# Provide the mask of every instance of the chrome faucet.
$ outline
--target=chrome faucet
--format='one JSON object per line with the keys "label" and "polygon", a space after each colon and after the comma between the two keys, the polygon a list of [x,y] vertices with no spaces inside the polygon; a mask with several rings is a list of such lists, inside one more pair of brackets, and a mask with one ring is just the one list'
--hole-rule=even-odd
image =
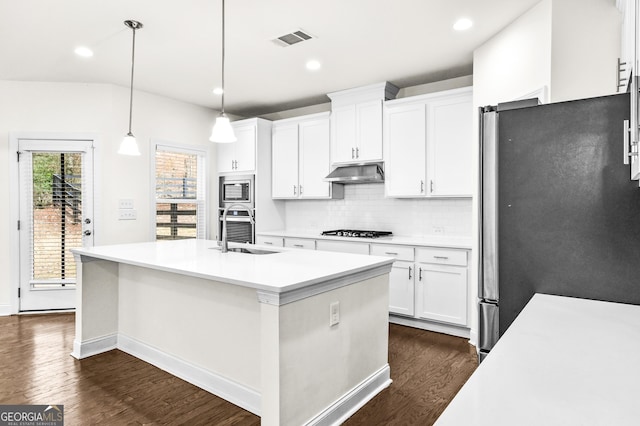
{"label": "chrome faucet", "polygon": [[239,208],[247,211],[248,213],[251,224],[255,225],[254,215],[252,207],[247,204],[241,203],[234,203],[227,206],[224,210],[222,218],[222,232],[221,241],[218,241],[218,243],[221,247],[221,253],[228,253],[227,230],[227,215],[228,211],[232,208]]}

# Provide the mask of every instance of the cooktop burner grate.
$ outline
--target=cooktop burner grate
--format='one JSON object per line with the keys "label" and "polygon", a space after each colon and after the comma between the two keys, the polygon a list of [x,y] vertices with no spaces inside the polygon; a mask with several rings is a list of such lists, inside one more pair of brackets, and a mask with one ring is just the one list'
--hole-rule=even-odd
{"label": "cooktop burner grate", "polygon": [[387,236],[391,236],[393,232],[383,231],[360,230],[344,229],[324,231],[320,235],[335,236],[349,237],[370,238],[377,238]]}

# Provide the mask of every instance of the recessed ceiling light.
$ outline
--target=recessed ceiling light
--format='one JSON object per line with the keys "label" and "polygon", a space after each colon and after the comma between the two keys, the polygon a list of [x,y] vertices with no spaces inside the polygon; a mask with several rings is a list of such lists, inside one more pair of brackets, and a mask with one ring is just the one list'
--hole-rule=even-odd
{"label": "recessed ceiling light", "polygon": [[212,90],[213,94],[218,95],[222,95],[223,91],[224,90],[220,87],[216,87],[216,88]]}
{"label": "recessed ceiling light", "polygon": [[457,31],[463,31],[468,29],[472,27],[473,23],[470,19],[466,18],[461,18],[455,22],[453,26],[453,29]]}
{"label": "recessed ceiling light", "polygon": [[309,60],[306,64],[306,68],[311,71],[313,71],[317,70],[321,68],[321,65],[319,61],[315,60]]}
{"label": "recessed ceiling light", "polygon": [[74,51],[75,54],[82,57],[88,58],[93,56],[93,51],[87,47],[83,46],[78,46]]}

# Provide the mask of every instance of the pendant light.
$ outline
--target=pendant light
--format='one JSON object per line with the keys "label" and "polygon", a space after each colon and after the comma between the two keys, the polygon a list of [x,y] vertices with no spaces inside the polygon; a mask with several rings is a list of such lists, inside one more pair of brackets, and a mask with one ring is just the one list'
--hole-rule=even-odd
{"label": "pendant light", "polygon": [[135,56],[135,40],[136,30],[143,29],[143,24],[137,21],[132,20],[128,20],[123,22],[128,28],[132,29],[133,34],[132,53],[131,79],[130,86],[130,96],[129,127],[128,132],[121,143],[118,152],[118,154],[134,156],[139,156],[140,153],[136,139],[131,130],[132,124],[133,87]]}
{"label": "pendant light", "polygon": [[210,140],[211,142],[222,143],[228,143],[235,142],[237,139],[229,120],[224,111],[224,98],[225,94],[224,81],[225,59],[225,0],[222,0],[222,62],[221,60],[222,68],[221,78],[222,80],[221,111],[214,124]]}

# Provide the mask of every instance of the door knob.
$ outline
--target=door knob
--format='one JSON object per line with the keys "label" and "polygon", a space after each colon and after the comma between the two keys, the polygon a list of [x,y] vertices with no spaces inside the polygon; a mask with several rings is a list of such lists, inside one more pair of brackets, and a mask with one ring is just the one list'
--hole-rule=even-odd
{"label": "door knob", "polygon": [[84,233],[85,236],[90,236],[92,234],[91,230],[85,230]]}

